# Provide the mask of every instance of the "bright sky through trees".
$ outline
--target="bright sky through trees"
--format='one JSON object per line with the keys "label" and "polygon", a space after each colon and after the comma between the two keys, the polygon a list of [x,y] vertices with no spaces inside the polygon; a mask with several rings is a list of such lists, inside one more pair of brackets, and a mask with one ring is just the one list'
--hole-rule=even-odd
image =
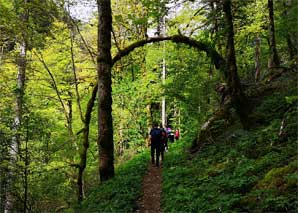
{"label": "bright sky through trees", "polygon": [[70,3],[70,12],[72,16],[84,22],[88,22],[88,21],[96,11],[96,2],[93,0],[75,0],[74,2]]}

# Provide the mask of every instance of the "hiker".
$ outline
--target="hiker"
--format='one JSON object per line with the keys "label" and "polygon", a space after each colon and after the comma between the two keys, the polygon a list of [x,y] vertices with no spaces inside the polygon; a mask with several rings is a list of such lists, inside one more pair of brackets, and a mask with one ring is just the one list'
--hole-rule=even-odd
{"label": "hiker", "polygon": [[161,150],[162,138],[162,132],[160,128],[159,128],[157,123],[155,123],[154,122],[153,127],[150,131],[150,135],[149,135],[151,143],[151,158],[152,164],[156,164],[157,167],[159,167],[159,158]]}
{"label": "hiker", "polygon": [[169,125],[166,129],[167,134],[169,141],[173,143],[174,141],[174,134],[170,126]]}
{"label": "hiker", "polygon": [[162,126],[161,129],[161,150],[160,150],[162,162],[164,159],[164,152],[168,150],[167,139],[167,135],[166,131]]}
{"label": "hiker", "polygon": [[175,131],[175,139],[178,140],[180,136],[179,130],[177,128]]}

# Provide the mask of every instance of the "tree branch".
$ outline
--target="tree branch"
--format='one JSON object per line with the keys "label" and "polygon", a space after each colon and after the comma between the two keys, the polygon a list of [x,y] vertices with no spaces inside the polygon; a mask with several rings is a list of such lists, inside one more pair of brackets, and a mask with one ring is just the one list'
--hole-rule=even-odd
{"label": "tree branch", "polygon": [[[164,41],[171,41],[175,43],[183,43],[188,45],[199,50],[204,51],[210,56],[217,69],[224,70],[226,62],[225,61],[223,57],[213,48],[212,48],[211,44],[207,43],[200,42],[188,37],[181,35],[173,35],[175,36],[163,37],[158,37],[148,38],[144,40],[138,41],[132,44],[124,49],[119,51],[113,58],[112,61],[112,65],[113,65],[117,62],[123,57],[127,55],[132,52],[135,48],[141,47],[147,44],[152,43]],[[89,100],[88,102],[88,106],[92,106],[92,107],[88,107],[86,108],[90,111],[86,112],[85,117],[86,121],[90,120],[92,109],[94,103],[98,87],[98,83],[96,82],[95,86],[93,88],[92,92],[92,96]]]}
{"label": "tree branch", "polygon": [[65,116],[67,121],[69,121],[69,116],[67,115],[67,111],[64,103],[60,95],[60,92],[57,85],[53,75],[50,70],[43,58],[42,54],[39,55],[38,53],[34,52],[34,53],[42,64],[43,64],[44,67],[48,73],[52,81],[52,83],[51,84],[56,93],[60,103],[63,109],[64,113]]}
{"label": "tree branch", "polygon": [[82,111],[80,96],[78,86],[77,76],[76,73],[76,69],[74,55],[74,47],[73,43],[74,37],[74,33],[72,29],[70,29],[70,42],[71,44],[70,49],[72,65],[72,69],[73,73],[75,86],[76,98],[77,103],[81,120],[84,124],[84,119]]}
{"label": "tree branch", "polygon": [[78,25],[77,24],[71,17],[70,15],[70,17],[71,21],[74,26],[75,26],[77,31],[80,36],[81,39],[89,54],[94,65],[96,65],[96,60],[94,56],[95,55],[96,55],[92,49],[91,51],[89,44],[88,46],[87,42],[83,36],[80,30]]}
{"label": "tree branch", "polygon": [[195,40],[186,36],[180,35],[173,35],[175,36],[161,37],[154,37],[148,38],[144,40],[138,41],[121,50],[113,57],[112,62],[113,65],[123,57],[127,55],[135,49],[143,46],[150,43],[154,43],[164,41],[171,41],[175,43],[183,43],[188,45],[200,51],[202,51],[206,52],[209,57],[211,57],[212,60],[217,70],[218,69],[224,70],[225,65],[226,63],[223,57],[214,49],[210,43],[198,41]]}

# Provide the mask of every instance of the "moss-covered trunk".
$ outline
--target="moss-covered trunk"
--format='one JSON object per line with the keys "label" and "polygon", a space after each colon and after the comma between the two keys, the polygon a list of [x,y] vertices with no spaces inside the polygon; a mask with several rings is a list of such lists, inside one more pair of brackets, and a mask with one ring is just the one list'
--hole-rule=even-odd
{"label": "moss-covered trunk", "polygon": [[112,91],[111,70],[112,66],[111,49],[112,16],[111,11],[111,4],[110,0],[97,0],[98,8],[98,54],[97,61],[98,83],[98,96],[99,100],[98,111],[98,140],[99,158],[100,164],[99,169],[100,177],[101,181],[105,181],[109,179],[114,176],[114,151],[113,136],[112,113]]}
{"label": "moss-covered trunk", "polygon": [[268,0],[269,21],[269,46],[270,54],[268,64],[268,68],[277,67],[280,65],[280,61],[277,53],[275,35],[274,17],[274,15],[273,0]]}
{"label": "moss-covered trunk", "polygon": [[250,123],[248,117],[250,110],[250,105],[246,96],[243,91],[238,74],[237,69],[235,51],[234,42],[234,38],[233,21],[231,7],[231,0],[224,0],[223,5],[223,10],[225,14],[225,17],[227,29],[227,33],[226,64],[226,75],[229,92],[230,93],[233,107],[235,108],[240,118],[240,120],[244,128],[250,128]]}

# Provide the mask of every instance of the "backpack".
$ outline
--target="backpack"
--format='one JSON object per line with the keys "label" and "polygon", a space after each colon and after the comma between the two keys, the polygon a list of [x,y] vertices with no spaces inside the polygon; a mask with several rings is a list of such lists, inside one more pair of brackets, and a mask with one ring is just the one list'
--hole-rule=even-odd
{"label": "backpack", "polygon": [[176,130],[175,133],[175,138],[179,138],[179,134],[180,136],[179,131],[180,130]]}
{"label": "backpack", "polygon": [[165,143],[167,140],[167,134],[165,130],[163,128],[161,131],[161,138],[163,143]]}
{"label": "backpack", "polygon": [[158,128],[153,128],[150,133],[151,137],[151,142],[155,144],[159,143],[161,139],[162,133],[161,135],[161,130]]}
{"label": "backpack", "polygon": [[162,145],[163,147],[167,147],[167,143],[168,137],[166,132],[163,128],[161,131],[161,139]]}

